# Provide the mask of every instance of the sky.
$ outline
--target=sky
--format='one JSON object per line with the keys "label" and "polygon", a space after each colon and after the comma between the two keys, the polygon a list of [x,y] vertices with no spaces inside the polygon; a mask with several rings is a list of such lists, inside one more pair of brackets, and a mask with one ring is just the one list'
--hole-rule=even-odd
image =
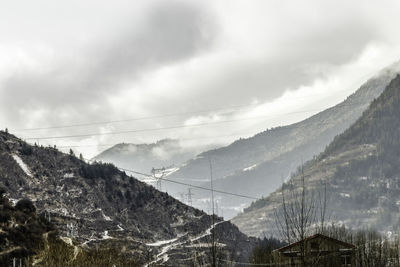
{"label": "sky", "polygon": [[400,38],[397,27],[400,23],[400,1],[391,0],[376,1],[312,0],[295,1],[283,0],[212,0],[192,1],[116,0],[111,2],[103,0],[38,0],[33,0],[0,1],[0,127],[32,143],[56,146],[66,151],[70,148],[90,159],[108,146],[118,143],[150,143],[166,138],[178,138],[186,147],[217,146],[225,145],[241,137],[248,137],[266,129],[299,121],[340,102],[380,70],[400,59]]}

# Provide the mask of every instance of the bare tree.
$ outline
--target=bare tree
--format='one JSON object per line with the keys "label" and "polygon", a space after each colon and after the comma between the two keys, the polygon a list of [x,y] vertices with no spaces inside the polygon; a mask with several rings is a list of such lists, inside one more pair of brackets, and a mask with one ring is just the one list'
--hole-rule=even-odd
{"label": "bare tree", "polygon": [[[310,190],[306,187],[303,167],[302,165],[300,172],[300,185],[296,188],[294,181],[282,185],[282,207],[275,209],[275,219],[278,230],[282,238],[289,244],[298,242],[299,250],[299,257],[302,266],[308,266],[310,263],[310,259],[306,259],[306,245],[303,241],[305,238],[316,232],[322,233],[324,230],[324,226],[326,218],[326,208],[327,204],[326,193],[326,186],[324,186],[324,191],[317,194],[316,195],[315,190]],[[318,261],[318,257],[314,257],[313,261]]]}

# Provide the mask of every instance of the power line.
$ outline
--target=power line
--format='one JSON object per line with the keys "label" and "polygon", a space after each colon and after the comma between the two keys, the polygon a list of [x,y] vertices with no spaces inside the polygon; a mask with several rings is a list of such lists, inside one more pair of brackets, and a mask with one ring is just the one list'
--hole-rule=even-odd
{"label": "power line", "polygon": [[[131,130],[117,131],[101,133],[80,134],[74,135],[51,136],[49,137],[30,137],[24,139],[26,140],[42,140],[55,139],[70,138],[87,137],[100,136],[109,135],[113,135],[129,133],[146,132],[153,131],[166,130],[183,128],[196,127],[210,125],[214,125],[234,122],[251,120],[256,119],[269,118],[272,116],[255,116],[253,117],[249,117],[245,118],[220,121],[213,122],[201,123],[186,125],[178,125],[174,126],[162,127],[142,129]],[[320,109],[316,109],[312,110],[300,111],[290,113],[280,114],[280,116],[285,115],[295,114],[299,113],[316,111]]]}
{"label": "power line", "polygon": [[[308,112],[318,111],[321,109],[309,109],[307,110],[298,110],[298,111],[279,114],[273,116],[269,115],[261,116],[257,116],[244,118],[227,120],[221,121],[202,123],[183,125],[170,126],[164,127],[150,128],[130,130],[116,131],[101,133],[78,134],[74,135],[48,136],[50,137],[28,137],[24,140],[47,140],[54,139],[71,138],[88,137],[109,135],[113,135],[129,133],[146,132],[175,129],[184,128],[197,127],[211,125],[215,125],[234,122],[251,120],[255,119],[272,118],[276,117],[281,116],[296,114]],[[335,105],[340,107],[349,106],[354,106],[358,104],[366,104],[363,102],[355,102],[351,104],[341,104]]]}
{"label": "power line", "polygon": [[180,182],[166,178],[162,178],[163,181],[165,181],[173,183],[187,186],[203,190],[212,191],[218,193],[235,196],[248,199],[257,200],[261,198],[257,198],[241,194],[231,193],[233,192],[228,192],[220,190],[208,188],[207,187],[199,186],[187,183]]}
{"label": "power line", "polygon": [[[239,105],[231,106],[202,110],[186,112],[178,113],[174,113],[141,117],[125,119],[104,121],[94,122],[86,122],[63,125],[49,126],[28,128],[18,129],[14,129],[15,132],[32,131],[46,130],[55,129],[72,128],[77,127],[92,126],[97,125],[118,123],[136,121],[163,118],[181,116],[188,115],[218,111],[229,110],[234,109],[238,109],[255,106],[254,104],[247,104],[245,105]],[[300,97],[286,98],[286,100],[300,99],[320,95],[325,95],[323,94],[314,94]],[[338,92],[343,92],[349,90],[339,90]]]}
{"label": "power line", "polygon": [[[249,196],[242,194],[234,193],[221,190],[213,190],[210,188],[205,187],[191,184],[177,181],[165,178],[162,178],[162,180],[168,182],[187,186],[203,190],[212,191],[223,194],[230,195],[253,200],[265,200],[270,202],[275,203],[281,204],[281,202],[275,200],[263,198],[258,198]],[[144,176],[149,178],[153,178],[151,174],[147,174],[142,172],[135,171],[130,169],[122,168],[117,168],[123,171],[127,171],[136,174]],[[94,160],[85,159],[89,162],[91,162]],[[330,210],[334,210],[335,209],[329,208]],[[198,180],[202,180],[206,181],[204,179],[200,179]],[[325,123],[321,123],[318,125],[320,125]],[[185,179],[179,179],[182,180],[187,180]],[[326,123],[324,124],[328,124],[330,123]],[[176,178],[174,179],[178,179],[180,178]]]}
{"label": "power line", "polygon": [[[276,200],[264,198],[258,198],[242,194],[234,193],[226,191],[215,189],[213,189],[202,186],[195,185],[174,180],[169,179],[164,177],[165,178],[160,178],[164,181],[177,184],[184,185],[190,187],[208,191],[211,191],[223,194],[228,195],[255,200],[265,200],[269,202],[278,204],[282,204],[282,202]],[[129,169],[116,167],[121,170],[129,172],[144,176],[148,178],[153,178],[152,174],[148,174],[141,172],[136,171]],[[344,210],[333,208],[326,208],[327,210],[336,211],[342,211]],[[312,207],[318,209],[320,208],[316,206],[315,206]],[[180,178],[176,178],[174,179],[178,179]],[[184,180],[186,179],[182,179],[180,180]],[[206,182],[203,178],[204,182]]]}
{"label": "power line", "polygon": [[[223,194],[235,196],[239,197],[246,198],[254,200],[258,200],[260,198],[257,198],[241,194],[234,193],[215,189],[213,190],[210,188],[205,187],[191,184],[177,181],[173,180],[163,177],[164,178],[159,178],[163,181],[164,181],[181,185],[189,186],[190,187],[199,189],[203,190],[212,191]],[[148,174],[141,172],[136,171],[129,169],[116,167],[119,169],[123,171],[127,171],[133,173],[144,176],[148,178],[152,178],[154,177],[150,174]]]}
{"label": "power line", "polygon": [[[262,197],[254,197],[242,194],[235,193],[221,190],[208,188],[203,186],[196,185],[188,183],[181,182],[163,177],[160,180],[168,182],[186,186],[202,190],[209,191],[232,196],[244,198],[252,200],[264,200],[269,202],[278,204],[282,204],[282,202],[277,200],[269,199]],[[148,178],[154,179],[154,176],[151,174],[141,172],[130,169],[119,167],[117,167],[117,169],[140,175],[145,177]],[[326,208],[326,210],[334,211],[338,211],[342,212],[343,210],[344,209],[330,208]],[[95,160],[88,159],[84,159],[89,162],[94,162]],[[316,209],[321,209],[321,207],[315,206],[312,207]],[[186,179],[179,178],[175,178],[175,179],[186,180]],[[207,182],[203,179],[198,179],[205,182]],[[274,209],[276,209],[276,206],[274,206]]]}
{"label": "power line", "polygon": [[[177,184],[188,186],[190,187],[208,191],[211,191],[223,194],[228,195],[255,200],[264,200],[268,201],[272,203],[282,204],[282,202],[277,200],[262,198],[258,198],[242,194],[234,193],[216,189],[207,188],[207,187],[190,184],[169,179],[164,177],[165,178],[160,178],[164,181]],[[148,178],[153,178],[152,174],[148,174],[124,168],[122,168],[116,167],[121,170],[126,171],[140,175],[144,176]],[[339,211],[339,209],[327,208],[327,210],[336,211],[334,210]],[[320,207],[314,206],[314,208],[318,208]]]}
{"label": "power line", "polygon": [[190,112],[174,113],[161,115],[157,115],[144,117],[133,118],[127,119],[115,120],[95,122],[78,123],[74,124],[43,127],[42,127],[19,129],[13,130],[16,131],[35,131],[42,130],[57,129],[68,128],[88,126],[107,124],[127,122],[134,121],[154,119],[161,118],[180,116],[209,112],[216,111],[227,110],[236,108],[240,108],[254,106],[253,104],[249,105],[242,105],[219,108],[204,110],[194,111]]}

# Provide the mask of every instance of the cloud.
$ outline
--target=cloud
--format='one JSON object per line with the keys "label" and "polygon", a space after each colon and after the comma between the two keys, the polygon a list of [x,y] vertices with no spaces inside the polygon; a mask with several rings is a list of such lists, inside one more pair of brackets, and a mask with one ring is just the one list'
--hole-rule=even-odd
{"label": "cloud", "polygon": [[[204,8],[185,2],[162,2],[153,5],[140,22],[130,27],[112,40],[106,40],[97,44],[92,44],[90,50],[63,61],[56,61],[54,65],[46,70],[28,69],[20,69],[2,82],[0,92],[0,104],[8,108],[3,111],[12,117],[24,123],[32,110],[43,110],[48,113],[48,119],[55,120],[49,124],[55,123],[65,114],[64,119],[76,118],[86,113],[86,117],[82,120],[88,120],[92,114],[98,114],[100,118],[106,116],[107,102],[107,97],[118,92],[124,82],[138,79],[148,71],[156,69],[162,66],[181,61],[191,57],[211,46],[215,35],[215,29],[212,16]],[[8,107],[7,103],[14,103]]]}
{"label": "cloud", "polygon": [[[110,130],[126,130],[174,126],[201,119],[207,121],[243,118],[250,114],[254,116],[289,112],[305,107],[322,109],[341,100],[333,94],[338,90],[352,93],[363,82],[381,68],[397,60],[400,55],[400,38],[397,33],[400,5],[397,1],[386,0],[382,2],[305,0],[301,4],[286,0],[278,1],[205,0],[201,1],[137,1],[119,0],[116,9],[110,9],[108,1],[74,1],[72,6],[66,1],[57,2],[65,12],[54,12],[52,1],[40,0],[48,3],[41,8],[30,6],[28,13],[21,11],[15,5],[12,12],[0,13],[0,39],[3,43],[10,39],[11,50],[0,45],[0,122],[11,128],[24,128],[94,121],[114,120],[174,113],[189,113],[181,116],[113,124]],[[268,121],[240,121],[236,123],[126,135],[94,137],[89,140],[94,143],[135,142],[151,143],[166,137],[177,138],[207,137],[247,131],[255,133],[273,125],[290,123],[311,114],[306,113],[288,118],[283,117]],[[101,132],[106,125],[27,133],[32,136]],[[256,103],[255,107],[233,109],[229,112],[210,112],[190,114],[194,111]],[[308,100],[301,103],[285,102],[285,95],[293,95]],[[324,93],[329,101],[319,102],[307,97],[319,92]],[[19,14],[9,19],[11,30],[5,27],[9,14]],[[85,140],[68,139],[64,143],[77,143]],[[207,143],[232,140],[227,139],[201,141]],[[98,12],[87,12],[89,6],[98,8]],[[201,143],[197,140],[190,143]]]}

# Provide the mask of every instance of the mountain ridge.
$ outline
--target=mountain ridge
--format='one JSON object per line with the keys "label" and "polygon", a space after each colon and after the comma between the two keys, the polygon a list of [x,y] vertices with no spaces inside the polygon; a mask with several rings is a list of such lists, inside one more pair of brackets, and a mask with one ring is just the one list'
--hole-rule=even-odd
{"label": "mountain ridge", "polygon": [[[202,186],[209,186],[209,165],[208,158],[212,160],[213,166],[214,188],[231,192],[245,194],[259,197],[267,195],[277,188],[301,163],[309,160],[322,151],[336,136],[345,130],[360,117],[362,113],[376,97],[378,97],[400,69],[400,63],[396,63],[376,74],[365,83],[354,93],[338,104],[295,124],[274,128],[260,133],[250,138],[237,140],[229,146],[200,153],[196,158],[185,163],[180,169],[169,176],[170,179],[187,179],[203,177],[204,183],[198,182]],[[237,214],[238,208],[248,205],[251,201],[244,199],[236,199],[221,195],[221,205],[227,210],[223,213],[229,218]],[[171,187],[167,190],[174,195],[187,189],[182,187],[177,188]],[[202,198],[206,197],[204,192],[196,191],[197,195]]]}
{"label": "mountain ridge", "polygon": [[[400,148],[399,142],[400,138],[400,78],[398,74],[389,84],[381,95],[371,103],[369,107],[356,122],[343,133],[337,136],[320,155],[305,164],[303,169],[307,187],[314,191],[321,187],[321,182],[327,186],[331,201],[329,208],[337,221],[354,228],[375,227],[383,231],[397,231],[400,224],[398,195],[400,191],[400,158],[397,152]],[[274,211],[277,207],[277,203],[282,203],[281,194],[282,188],[279,188],[268,197],[255,202],[247,209],[232,220],[241,230],[250,235],[255,236],[261,236],[263,232],[272,233],[274,226]],[[290,179],[294,186],[299,186],[300,174],[296,174]]]}
{"label": "mountain ridge", "polygon": [[[199,147],[184,147],[179,139],[172,139],[168,138],[159,140],[153,143],[140,143],[136,144],[132,143],[119,143],[105,150],[93,158],[92,160],[110,163],[125,169],[131,169],[142,172],[149,173],[152,168],[162,168],[171,169],[193,157],[203,149]],[[203,148],[206,149],[210,147],[208,146]]]}
{"label": "mountain ridge", "polygon": [[[213,220],[219,223],[215,231],[221,231],[219,242],[225,245],[222,249],[225,259],[247,260],[254,242],[250,240],[233,225],[217,217],[213,218],[201,211],[186,205],[171,197],[166,193],[158,191],[154,188],[127,175],[111,164],[98,163],[88,164],[72,154],[64,154],[51,147],[32,146],[8,133],[0,131],[0,185],[7,189],[10,199],[30,198],[39,212],[47,214],[62,236],[72,238],[82,246],[95,246],[106,242],[125,249],[133,257],[140,263],[152,261],[163,264],[177,264],[195,249],[205,250],[197,244],[205,241],[209,236],[211,224]],[[230,254],[234,243],[230,239],[247,243],[237,251],[237,255]],[[167,247],[175,252],[169,256]]]}

